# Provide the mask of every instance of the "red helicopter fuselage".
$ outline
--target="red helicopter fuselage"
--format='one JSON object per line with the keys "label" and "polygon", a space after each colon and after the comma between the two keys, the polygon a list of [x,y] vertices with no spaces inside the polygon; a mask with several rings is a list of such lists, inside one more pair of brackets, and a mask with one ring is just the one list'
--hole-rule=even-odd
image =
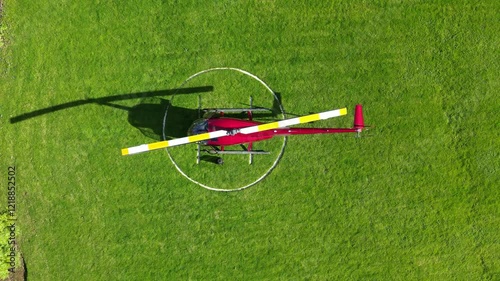
{"label": "red helicopter fuselage", "polygon": [[[248,144],[269,139],[275,136],[304,135],[317,134],[353,133],[360,133],[365,126],[364,125],[362,110],[361,105],[357,105],[355,111],[354,126],[351,128],[280,128],[264,131],[248,134],[234,133],[236,134],[208,140],[203,144],[213,146],[222,146],[220,147],[243,144]],[[225,130],[230,131],[262,124],[263,123],[250,120],[246,120],[233,118],[217,117],[197,121],[205,122],[205,129],[209,132],[221,130]]]}

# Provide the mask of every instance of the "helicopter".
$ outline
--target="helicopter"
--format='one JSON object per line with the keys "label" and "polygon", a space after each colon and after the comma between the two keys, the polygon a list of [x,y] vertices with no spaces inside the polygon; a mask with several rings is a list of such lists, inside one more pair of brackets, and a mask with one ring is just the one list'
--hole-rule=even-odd
{"label": "helicopter", "polygon": [[[197,143],[197,152],[196,163],[199,164],[202,152],[218,155],[227,154],[242,154],[249,155],[249,164],[252,164],[253,159],[253,155],[266,154],[270,153],[267,151],[253,149],[253,143],[270,139],[276,136],[305,135],[318,134],[354,133],[359,137],[361,132],[365,129],[362,106],[361,104],[357,104],[355,108],[353,128],[290,128],[290,126],[328,119],[345,115],[347,114],[347,108],[342,108],[269,123],[264,123],[253,120],[254,113],[258,112],[273,111],[270,109],[258,107],[242,108],[217,108],[201,109],[204,113],[202,118],[195,120],[189,128],[186,137],[167,140],[121,149],[121,155],[129,155],[170,147],[193,143]],[[225,117],[226,113],[246,113],[248,119]],[[236,146],[238,145],[243,149],[239,150],[233,149],[230,150],[224,149],[228,146]],[[223,164],[223,158],[217,157],[216,164]]]}

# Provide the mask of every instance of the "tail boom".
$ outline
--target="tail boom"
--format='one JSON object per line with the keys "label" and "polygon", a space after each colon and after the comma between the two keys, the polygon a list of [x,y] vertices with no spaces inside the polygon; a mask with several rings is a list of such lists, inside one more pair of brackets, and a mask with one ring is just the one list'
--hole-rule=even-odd
{"label": "tail boom", "polygon": [[357,104],[355,108],[354,123],[352,128],[282,128],[273,130],[273,135],[298,135],[319,134],[324,134],[347,133],[361,133],[365,127],[363,113],[361,104]]}

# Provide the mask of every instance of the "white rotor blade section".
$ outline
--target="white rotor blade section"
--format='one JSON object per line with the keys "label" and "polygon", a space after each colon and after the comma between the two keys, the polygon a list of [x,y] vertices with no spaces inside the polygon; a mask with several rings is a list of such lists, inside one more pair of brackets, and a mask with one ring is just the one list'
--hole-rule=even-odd
{"label": "white rotor blade section", "polygon": [[345,108],[333,110],[295,118],[264,124],[243,128],[232,131],[220,130],[176,139],[165,141],[163,141],[126,148],[121,150],[122,155],[129,155],[164,148],[182,145],[226,136],[231,135],[236,133],[247,134],[280,128],[322,120],[340,116],[347,114],[347,109]]}

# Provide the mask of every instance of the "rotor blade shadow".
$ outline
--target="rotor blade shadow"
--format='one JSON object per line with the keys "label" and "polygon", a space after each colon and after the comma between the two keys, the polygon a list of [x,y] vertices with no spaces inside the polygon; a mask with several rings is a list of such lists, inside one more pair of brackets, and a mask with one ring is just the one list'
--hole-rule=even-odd
{"label": "rotor blade shadow", "polygon": [[12,124],[23,121],[43,115],[79,106],[90,104],[95,104],[108,106],[128,110],[129,108],[121,105],[111,104],[111,102],[141,98],[146,98],[164,96],[168,96],[176,94],[188,94],[208,92],[213,91],[213,86],[200,86],[202,87],[181,88],[156,91],[142,92],[110,96],[106,97],[81,99],[41,109],[26,113],[10,118],[10,122]]}

